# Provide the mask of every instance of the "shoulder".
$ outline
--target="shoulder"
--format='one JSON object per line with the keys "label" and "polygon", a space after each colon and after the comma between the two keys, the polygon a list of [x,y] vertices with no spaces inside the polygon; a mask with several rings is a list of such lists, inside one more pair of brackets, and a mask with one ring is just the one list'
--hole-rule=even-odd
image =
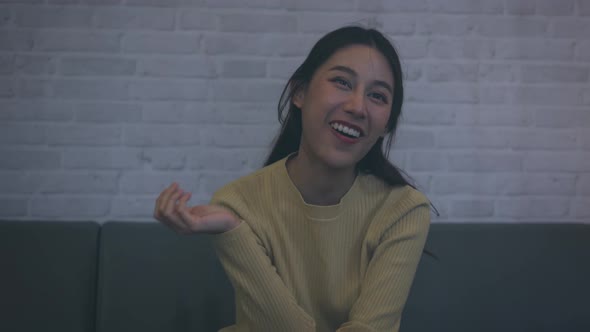
{"label": "shoulder", "polygon": [[264,167],[230,182],[215,191],[211,199],[211,204],[219,204],[223,205],[240,204],[240,203],[247,204],[249,199],[250,200],[254,199],[256,195],[262,194],[265,191],[261,188],[267,187],[272,180],[279,164],[275,163]]}

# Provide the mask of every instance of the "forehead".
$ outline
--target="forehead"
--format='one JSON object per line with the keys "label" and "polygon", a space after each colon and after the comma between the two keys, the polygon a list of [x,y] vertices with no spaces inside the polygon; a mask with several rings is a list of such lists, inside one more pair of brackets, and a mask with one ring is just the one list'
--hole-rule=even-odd
{"label": "forehead", "polygon": [[361,79],[374,80],[379,80],[384,81],[393,85],[393,79],[392,70],[388,62],[382,53],[375,48],[363,45],[352,45],[338,50],[321,66],[321,70],[326,71],[335,66],[345,66],[354,70]]}

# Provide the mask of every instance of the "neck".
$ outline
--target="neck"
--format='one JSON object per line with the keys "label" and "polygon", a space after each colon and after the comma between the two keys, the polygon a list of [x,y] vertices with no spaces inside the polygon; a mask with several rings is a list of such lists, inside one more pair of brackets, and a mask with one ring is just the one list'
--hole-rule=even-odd
{"label": "neck", "polygon": [[334,169],[316,160],[314,160],[300,150],[298,154],[291,158],[287,162],[287,170],[291,179],[301,194],[305,202],[312,205],[335,205],[339,203],[341,199],[352,186],[356,177],[354,169]]}

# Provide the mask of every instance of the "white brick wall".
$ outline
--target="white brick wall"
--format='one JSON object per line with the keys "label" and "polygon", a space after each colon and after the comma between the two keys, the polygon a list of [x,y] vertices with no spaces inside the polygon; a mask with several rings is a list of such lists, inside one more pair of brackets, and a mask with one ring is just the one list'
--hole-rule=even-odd
{"label": "white brick wall", "polygon": [[127,220],[151,220],[156,195],[174,180],[193,193],[192,203],[206,202],[213,191],[223,184],[260,167],[278,127],[275,108],[282,85],[321,35],[344,24],[357,23],[378,27],[395,41],[405,69],[407,96],[400,131],[391,158],[411,175],[443,215],[433,221],[530,222],[590,222],[590,0],[119,0],[0,0],[0,219]]}

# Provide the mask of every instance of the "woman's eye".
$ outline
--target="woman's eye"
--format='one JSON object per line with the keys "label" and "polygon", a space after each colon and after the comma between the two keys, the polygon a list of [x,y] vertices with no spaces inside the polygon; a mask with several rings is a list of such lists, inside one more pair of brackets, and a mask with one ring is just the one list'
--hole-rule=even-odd
{"label": "woman's eye", "polygon": [[387,97],[384,95],[380,93],[371,93],[370,95],[371,97],[376,99],[384,103],[388,103]]}
{"label": "woman's eye", "polygon": [[351,88],[351,84],[347,81],[344,79],[337,77],[338,78],[334,78],[332,81],[338,84],[348,88]]}

